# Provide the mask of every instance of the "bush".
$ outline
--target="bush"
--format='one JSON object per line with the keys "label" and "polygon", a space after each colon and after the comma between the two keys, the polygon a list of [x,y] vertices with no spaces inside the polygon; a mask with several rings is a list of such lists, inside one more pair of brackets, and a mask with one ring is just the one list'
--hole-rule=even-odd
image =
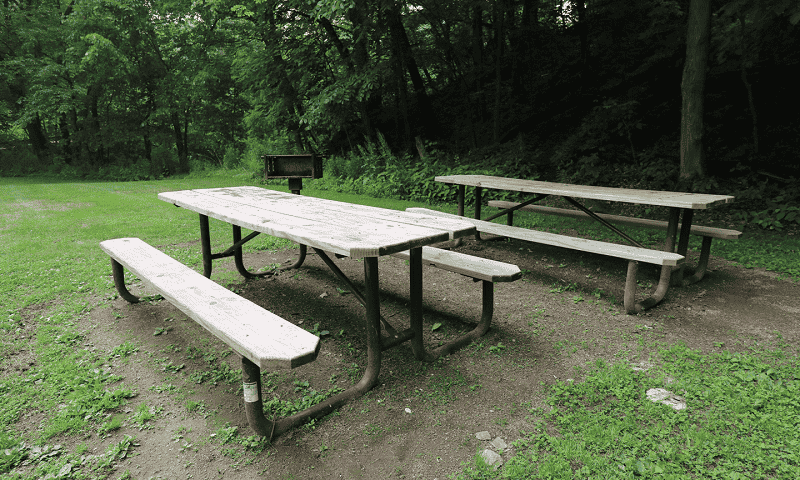
{"label": "bush", "polygon": [[[431,204],[442,203],[455,203],[458,191],[450,186],[434,181],[435,176],[463,174],[497,175],[499,176],[511,174],[497,166],[490,168],[478,168],[466,165],[451,165],[446,158],[413,159],[408,156],[399,157],[382,154],[378,157],[370,157],[375,153],[365,150],[346,158],[334,156],[326,159],[324,165],[324,178],[309,184],[319,189],[379,197],[418,201]],[[474,189],[467,189],[465,203],[474,205]],[[506,192],[495,192],[495,198],[508,198],[511,194]]]}
{"label": "bush", "polygon": [[0,175],[8,177],[14,177],[26,175],[42,170],[39,160],[33,153],[29,147],[20,143],[7,147],[0,150]]}
{"label": "bush", "polygon": [[241,162],[241,158],[239,153],[236,148],[232,146],[228,146],[225,150],[225,153],[223,157],[223,166],[228,169],[233,169],[238,167]]}

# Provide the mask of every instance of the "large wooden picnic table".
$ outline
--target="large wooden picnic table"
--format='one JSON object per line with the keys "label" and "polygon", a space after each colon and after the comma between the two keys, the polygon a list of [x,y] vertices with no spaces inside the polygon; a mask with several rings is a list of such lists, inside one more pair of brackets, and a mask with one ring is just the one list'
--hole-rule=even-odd
{"label": "large wooden picnic table", "polygon": [[[366,334],[368,354],[368,366],[361,380],[351,388],[302,413],[302,417],[313,418],[325,415],[349,400],[364,393],[376,384],[381,364],[381,351],[409,340],[416,359],[431,360],[423,345],[422,308],[422,247],[475,234],[475,225],[459,219],[444,219],[427,215],[352,204],[280,192],[252,186],[241,187],[189,190],[160,193],[159,199],[198,213],[200,217],[200,232],[205,276],[210,278],[212,260],[234,255],[237,268],[246,278],[255,276],[244,268],[242,257],[242,245],[260,233],[287,239],[312,248],[317,254],[351,290],[366,308]],[[378,257],[410,251],[410,300],[409,305],[410,329],[397,332],[380,316]],[[360,292],[326,253],[364,259],[364,292]],[[233,245],[224,252],[213,254],[210,246],[209,217],[233,225]],[[241,227],[253,230],[251,234],[242,238]],[[381,335],[382,322],[389,336]],[[300,267],[302,259],[291,267]]]}
{"label": "large wooden picnic table", "polygon": [[[502,211],[484,220],[490,220],[517,210],[552,195],[561,197],[596,221],[609,228],[633,245],[641,247],[639,243],[575,199],[608,201],[666,207],[670,209],[664,251],[674,252],[677,242],[677,253],[682,256],[686,255],[694,211],[710,208],[715,205],[733,202],[734,196],[605,187],[558,183],[483,175],[451,175],[435,177],[435,181],[458,186],[458,215],[464,216],[464,207],[465,187],[470,186],[475,188],[475,219],[481,219],[482,192],[484,188],[533,194],[532,198],[513,207]],[[675,269],[672,281],[677,284],[682,283],[683,267]],[[680,237],[678,237],[678,226],[680,222]]]}

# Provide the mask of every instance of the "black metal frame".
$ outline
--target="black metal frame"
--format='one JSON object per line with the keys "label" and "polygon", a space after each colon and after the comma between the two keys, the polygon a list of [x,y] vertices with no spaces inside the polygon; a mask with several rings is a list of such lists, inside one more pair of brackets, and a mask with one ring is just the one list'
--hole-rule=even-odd
{"label": "black metal frame", "polygon": [[257,434],[271,439],[290,429],[301,425],[310,419],[323,417],[347,403],[347,402],[364,394],[376,385],[381,366],[382,356],[380,312],[378,284],[378,257],[365,257],[364,261],[366,296],[365,294],[367,351],[368,358],[366,370],[359,382],[343,392],[294,415],[279,419],[269,419],[264,416],[261,383],[261,369],[247,358],[242,357],[243,384],[245,392],[245,408],[248,422]]}

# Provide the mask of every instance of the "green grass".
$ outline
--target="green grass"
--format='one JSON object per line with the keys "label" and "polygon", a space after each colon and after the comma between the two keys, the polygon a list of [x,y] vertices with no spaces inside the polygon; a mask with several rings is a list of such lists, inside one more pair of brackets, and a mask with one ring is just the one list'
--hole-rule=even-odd
{"label": "green grass", "polygon": [[[81,448],[51,456],[45,455],[62,435],[78,438],[113,433],[123,420],[145,430],[158,418],[158,407],[141,405],[127,418],[114,415],[138,393],[108,368],[113,361],[125,362],[136,356],[140,347],[128,341],[104,351],[88,347],[76,320],[115,297],[108,258],[97,245],[108,238],[134,236],[161,248],[180,261],[198,270],[201,264],[197,215],[159,201],[156,194],[163,191],[253,184],[249,174],[224,174],[213,176],[162,181],[119,183],[81,183],[35,178],[0,178],[0,272],[0,360],[8,373],[0,379],[0,475],[14,479],[56,476],[72,462],[70,475],[103,478],[112,472],[114,463],[137,446],[132,436],[111,445],[105,454],[81,466]],[[800,276],[796,262],[799,240],[785,235],[749,231],[740,241],[715,241],[712,252],[745,265],[763,267],[792,276]],[[457,370],[445,378],[432,377],[426,391],[435,394],[429,399],[434,407],[450,402],[452,393],[466,393],[478,385],[475,379],[465,378]],[[231,384],[237,375],[223,360],[224,356],[204,348],[197,352],[182,352],[205,360],[207,366],[193,382]],[[424,204],[305,189],[303,194],[400,210]],[[761,440],[766,447],[745,443],[743,448],[769,452],[781,459],[782,465],[792,466],[793,458],[774,452],[768,436],[780,431],[782,419],[777,417]],[[244,247],[248,251],[287,248],[292,243],[261,235]],[[231,240],[230,226],[211,220],[212,247],[216,250]],[[775,361],[774,373],[760,372],[771,378],[773,390],[796,388],[798,382],[787,377]],[[187,377],[180,369],[182,362],[160,357],[150,359],[150,367]],[[624,453],[618,462],[636,469],[638,460],[647,467],[658,464],[646,455]],[[606,375],[617,389],[633,382],[645,382],[644,377]],[[719,376],[717,371],[698,369],[697,385],[708,384]],[[10,368],[13,359],[29,356],[36,361],[17,372]],[[25,459],[31,464],[31,477],[10,473]],[[36,417],[37,429],[23,432],[16,429],[22,420]],[[484,345],[485,355],[503,355],[505,344]],[[748,466],[750,474],[776,467],[756,462]],[[740,404],[741,414],[758,416],[760,409]],[[543,218],[519,217],[540,227],[550,228]],[[263,444],[241,437],[239,444],[259,449]],[[167,383],[157,389],[178,394],[184,390]],[[728,413],[708,402],[709,414]],[[301,405],[275,405],[276,410],[299,409]],[[558,418],[551,416],[541,420],[560,426]],[[559,221],[552,228],[571,228],[566,221]],[[358,368],[350,368],[345,375],[358,377]],[[761,361],[760,352],[742,361]],[[194,411],[206,412],[203,404],[194,404]],[[554,458],[566,454],[552,447]],[[754,425],[735,426],[738,433]],[[652,233],[642,232],[635,234],[654,239]],[[538,466],[542,460],[529,460],[528,465]],[[227,282],[223,273],[213,279]],[[742,462],[756,461],[747,455]],[[453,205],[440,208],[453,212]],[[330,395],[333,390],[314,394]],[[285,186],[271,186],[284,191]]]}
{"label": "green grass", "polygon": [[[635,371],[623,362],[609,364],[599,360],[581,383],[559,382],[549,388],[548,402],[550,409],[530,409],[535,428],[513,444],[516,453],[499,474],[479,460],[466,467],[458,479],[510,478],[572,479],[577,478],[618,479],[648,478],[791,479],[800,478],[800,376],[797,353],[786,352],[780,344],[771,348],[755,349],[746,354],[719,353],[704,355],[680,345],[661,349],[655,362],[658,366],[648,371]],[[688,408],[678,411],[646,398],[645,393],[649,388],[665,388],[685,398]]]}

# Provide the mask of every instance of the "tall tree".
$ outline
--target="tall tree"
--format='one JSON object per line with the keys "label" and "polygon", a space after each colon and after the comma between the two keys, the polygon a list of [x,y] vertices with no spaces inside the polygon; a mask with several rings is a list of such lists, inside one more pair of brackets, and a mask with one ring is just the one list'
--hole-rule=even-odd
{"label": "tall tree", "polygon": [[703,142],[704,124],[704,95],[709,49],[711,14],[710,0],[691,0],[690,4],[687,30],[686,55],[681,86],[682,94],[681,128],[680,145],[680,178],[689,179],[699,177],[704,175],[705,156]]}

